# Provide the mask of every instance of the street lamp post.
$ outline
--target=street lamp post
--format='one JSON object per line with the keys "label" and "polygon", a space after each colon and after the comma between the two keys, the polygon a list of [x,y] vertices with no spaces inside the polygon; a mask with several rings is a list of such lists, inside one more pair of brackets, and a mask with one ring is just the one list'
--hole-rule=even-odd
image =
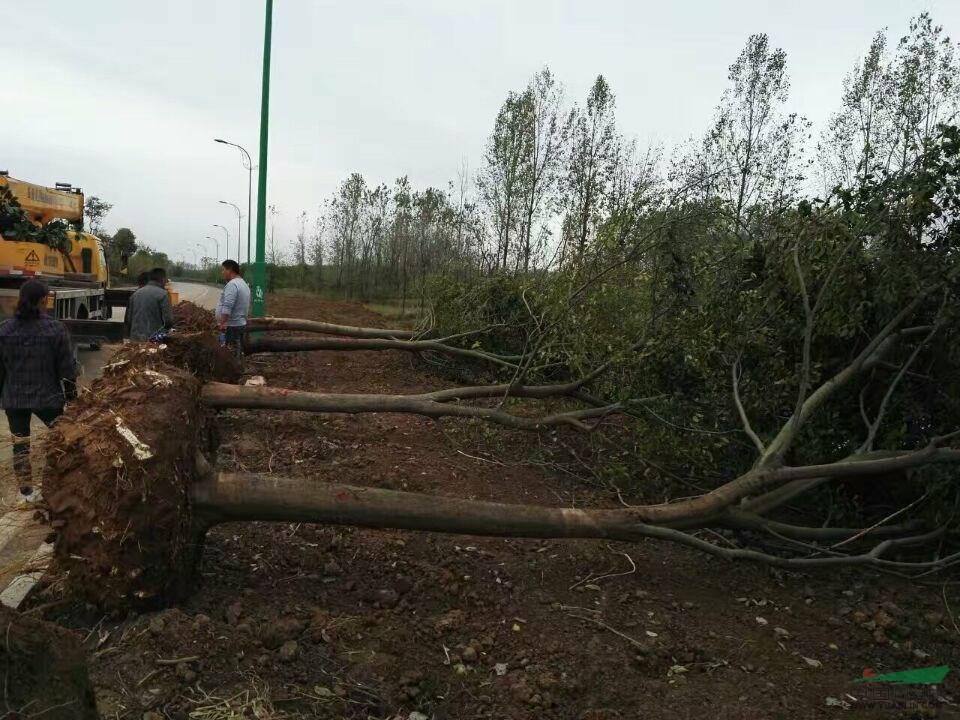
{"label": "street lamp post", "polygon": [[[225,233],[226,238],[225,243],[225,251],[228,255],[230,246],[229,239],[229,232],[225,226],[216,224],[212,226],[222,229]],[[219,251],[218,254],[219,256]]]}
{"label": "street lamp post", "polygon": [[259,147],[258,200],[256,246],[256,259],[253,275],[253,292],[252,313],[253,317],[263,317],[266,311],[265,296],[265,245],[268,142],[270,70],[273,0],[266,0],[265,9],[260,129]]}
{"label": "street lamp post", "polygon": [[[231,146],[237,148],[243,153],[244,159],[244,166],[248,171],[248,202],[247,225],[247,264],[249,265],[251,261],[251,229],[252,207],[252,174],[253,166],[251,158],[247,150],[239,144],[233,143],[223,139],[215,138],[215,142]],[[239,256],[236,261],[240,262]]]}
{"label": "street lamp post", "polygon": [[216,245],[216,260],[218,264],[220,260],[219,240],[217,238],[210,236],[205,236],[205,239],[213,241]]}
{"label": "street lamp post", "polygon": [[241,249],[240,242],[241,222],[242,214],[239,207],[233,203],[221,200],[219,202],[222,204],[229,205],[233,207],[237,213],[238,223],[238,233],[237,242],[238,242],[237,249],[237,261],[239,264],[241,257]]}

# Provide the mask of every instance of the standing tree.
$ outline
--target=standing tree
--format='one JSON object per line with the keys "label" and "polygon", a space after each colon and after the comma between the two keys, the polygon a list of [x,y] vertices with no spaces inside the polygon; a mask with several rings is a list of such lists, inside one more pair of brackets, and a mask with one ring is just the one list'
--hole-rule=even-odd
{"label": "standing tree", "polygon": [[549,69],[545,68],[536,74],[521,97],[521,106],[523,113],[523,131],[528,137],[524,144],[526,154],[521,163],[521,177],[523,216],[518,251],[517,266],[527,271],[536,252],[535,243],[539,235],[537,228],[541,214],[548,210],[556,183],[562,140],[559,120],[562,92]]}
{"label": "standing tree", "polygon": [[744,230],[750,209],[756,207],[784,206],[789,200],[798,183],[795,167],[795,156],[798,150],[797,131],[804,121],[799,121],[796,115],[785,115],[781,108],[788,98],[789,81],[786,71],[786,53],[781,49],[770,49],[767,34],[751,35],[742,52],[729,70],[730,87],[723,95],[714,125],[704,141],[702,169],[707,175],[699,179],[723,200],[728,208],[737,231]]}
{"label": "standing tree", "polygon": [[582,255],[598,224],[613,178],[617,155],[618,139],[615,124],[615,97],[604,77],[599,74],[590,90],[585,111],[575,106],[567,119],[567,132],[569,136],[566,176],[563,182],[566,211],[564,222],[564,242],[573,246],[572,252]]}
{"label": "standing tree", "polygon": [[324,240],[324,234],[326,227],[326,222],[325,217],[319,213],[314,222],[313,231],[310,239],[309,252],[310,261],[314,269],[314,288],[318,290],[323,286]]}
{"label": "standing tree", "polygon": [[283,261],[283,254],[282,250],[278,250],[275,239],[275,219],[280,213],[275,204],[268,205],[268,212],[270,219],[269,252],[267,258],[266,278],[267,290],[272,293],[276,288],[277,275],[279,266]]}
{"label": "standing tree", "polygon": [[488,140],[484,158],[485,164],[478,175],[477,184],[483,201],[487,209],[496,239],[497,266],[506,270],[514,238],[518,237],[523,214],[524,202],[522,178],[524,159],[529,156],[529,135],[525,130],[525,121],[529,116],[526,106],[528,102],[524,95],[510,92],[498,114],[493,132]]}
{"label": "standing tree", "polygon": [[104,231],[103,222],[106,216],[111,210],[113,206],[112,204],[102,200],[96,196],[92,196],[86,199],[84,209],[84,213],[87,219],[88,227],[92,234],[99,235]]}
{"label": "standing tree", "polygon": [[298,217],[298,229],[295,237],[294,250],[294,260],[297,266],[298,275],[297,280],[299,286],[303,287],[306,277],[308,240],[307,235],[307,227],[308,217],[306,211],[302,211]]}
{"label": "standing tree", "polygon": [[110,243],[110,251],[108,258],[115,268],[123,269],[128,267],[129,260],[136,252],[138,248],[135,234],[128,228],[120,228],[112,237]]}
{"label": "standing tree", "polygon": [[865,57],[845,79],[841,109],[831,118],[820,147],[827,180],[830,184],[865,184],[874,174],[908,169],[919,157],[928,142],[936,136],[938,124],[955,122],[960,110],[960,62],[955,45],[932,20],[926,12],[911,21],[909,33],[900,40],[892,58],[887,55],[886,32],[877,33]]}

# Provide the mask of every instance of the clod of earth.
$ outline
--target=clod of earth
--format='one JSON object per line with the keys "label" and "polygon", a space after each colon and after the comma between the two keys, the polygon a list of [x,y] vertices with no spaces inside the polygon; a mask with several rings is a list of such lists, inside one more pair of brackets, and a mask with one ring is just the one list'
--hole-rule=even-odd
{"label": "clod of earth", "polygon": [[98,718],[93,688],[89,679],[80,640],[74,633],[59,626],[19,614],[0,605],[0,674],[3,684],[4,718],[43,718],[47,720],[94,720]]}

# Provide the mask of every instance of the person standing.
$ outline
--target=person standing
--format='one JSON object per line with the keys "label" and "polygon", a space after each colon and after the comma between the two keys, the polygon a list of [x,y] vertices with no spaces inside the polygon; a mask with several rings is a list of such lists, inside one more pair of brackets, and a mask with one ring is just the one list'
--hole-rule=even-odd
{"label": "person standing", "polygon": [[29,496],[33,492],[30,453],[30,426],[33,414],[49,427],[63,412],[65,403],[76,397],[77,368],[68,331],[59,321],[44,312],[42,305],[48,294],[47,286],[31,279],[21,287],[14,317],[0,324],[0,403],[5,411],[13,441],[13,465],[22,495]]}
{"label": "person standing", "polygon": [[165,287],[167,280],[166,271],[162,268],[155,268],[149,272],[147,284],[136,291],[131,295],[126,312],[125,322],[127,325],[129,338],[134,341],[147,341],[157,333],[172,328],[174,324],[171,301]]}
{"label": "person standing", "polygon": [[222,274],[225,284],[216,311],[216,317],[220,331],[224,333],[226,345],[231,348],[237,358],[241,358],[243,353],[243,336],[245,332],[251,299],[251,292],[247,283],[243,280],[239,264],[235,261],[227,259],[222,264]]}

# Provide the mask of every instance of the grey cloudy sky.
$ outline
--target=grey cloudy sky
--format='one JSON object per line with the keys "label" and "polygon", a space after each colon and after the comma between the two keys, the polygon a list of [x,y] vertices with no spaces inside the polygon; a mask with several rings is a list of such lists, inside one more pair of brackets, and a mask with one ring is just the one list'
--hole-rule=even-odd
{"label": "grey cloudy sky", "polygon": [[[353,0],[275,0],[268,201],[281,211],[276,233],[289,240],[301,209],[313,213],[346,174],[358,170],[374,183],[408,174],[416,187],[447,185],[464,161],[476,169],[496,113],[508,90],[521,88],[535,71],[547,63],[566,88],[568,100],[583,98],[596,74],[604,73],[617,95],[619,125],[641,143],[673,145],[704,131],[726,83],[727,69],[751,32],[765,32],[788,53],[792,107],[820,125],[837,105],[843,76],[866,50],[875,31],[888,26],[892,40],[905,33],[910,17],[926,10],[956,39],[960,34],[960,0],[808,0],[793,3],[752,0],[649,2],[642,0]],[[226,224],[236,244],[236,216],[220,199],[246,206],[246,176],[237,151],[211,142],[216,135],[245,145],[255,157],[258,143],[263,0],[167,0],[159,4],[122,0],[45,0],[29,3],[4,0],[3,54],[0,60],[0,167],[20,178],[46,184],[66,180],[115,204],[106,226],[133,228],[140,240],[175,257],[218,232],[211,224]]]}

